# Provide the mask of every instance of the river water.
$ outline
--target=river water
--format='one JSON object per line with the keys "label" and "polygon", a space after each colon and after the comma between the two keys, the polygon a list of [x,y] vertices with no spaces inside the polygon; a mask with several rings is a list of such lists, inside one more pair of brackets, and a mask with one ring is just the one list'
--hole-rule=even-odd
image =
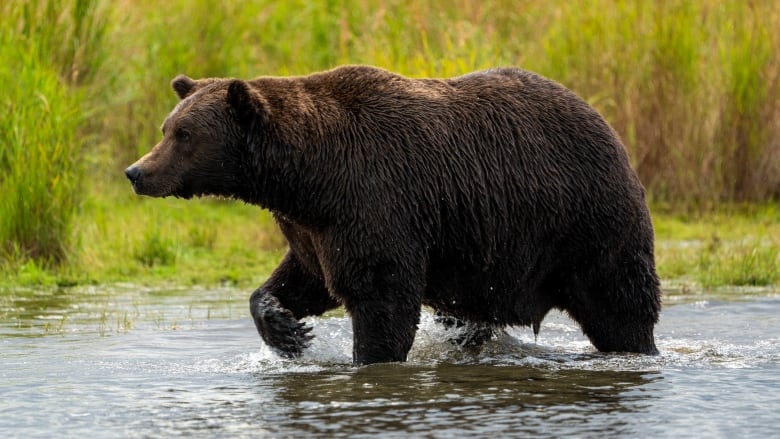
{"label": "river water", "polygon": [[446,342],[447,334],[426,311],[408,363],[352,367],[350,320],[339,314],[309,320],[316,338],[303,359],[282,361],[262,344],[249,318],[245,293],[233,289],[156,291],[121,285],[112,290],[21,291],[0,294],[0,435],[4,437],[377,437],[562,437],[777,437],[780,426],[780,296],[776,290],[723,290],[713,294],[670,289],[656,334],[661,356],[597,354],[572,321],[557,312],[546,317],[537,340],[530,329],[516,328],[480,349],[461,349]]}

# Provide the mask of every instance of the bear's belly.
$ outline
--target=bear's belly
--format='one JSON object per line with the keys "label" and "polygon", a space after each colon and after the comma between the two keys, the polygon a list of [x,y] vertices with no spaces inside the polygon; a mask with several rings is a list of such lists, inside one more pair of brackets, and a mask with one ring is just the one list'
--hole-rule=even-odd
{"label": "bear's belly", "polygon": [[462,270],[444,270],[429,276],[427,287],[423,300],[424,304],[434,309],[464,320],[499,325],[531,325],[541,320],[553,306],[553,298],[547,296],[536,280],[511,278],[502,272],[471,272]]}

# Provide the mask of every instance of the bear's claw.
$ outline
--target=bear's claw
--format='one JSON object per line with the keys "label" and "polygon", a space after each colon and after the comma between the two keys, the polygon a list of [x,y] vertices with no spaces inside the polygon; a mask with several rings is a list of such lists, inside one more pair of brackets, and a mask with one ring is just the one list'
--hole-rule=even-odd
{"label": "bear's claw", "polygon": [[310,332],[312,328],[304,323],[297,320],[290,311],[282,307],[276,298],[271,295],[267,295],[257,303],[253,313],[255,322],[259,333],[263,339],[276,353],[285,358],[295,358],[300,357],[313,338]]}

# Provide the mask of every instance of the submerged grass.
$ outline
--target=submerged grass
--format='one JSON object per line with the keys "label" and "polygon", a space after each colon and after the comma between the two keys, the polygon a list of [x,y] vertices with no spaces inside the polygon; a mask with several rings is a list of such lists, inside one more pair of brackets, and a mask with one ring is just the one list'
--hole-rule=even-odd
{"label": "submerged grass", "polygon": [[[413,76],[452,76],[483,68],[512,65],[539,72],[566,85],[601,111],[623,138],[656,212],[659,270],[664,278],[684,279],[701,284],[777,284],[778,215],[770,206],[780,198],[780,32],[780,10],[770,1],[652,1],[595,0],[590,2],[485,0],[385,0],[220,2],[215,0],[155,2],[128,0],[33,0],[0,5],[0,80],[12,86],[0,88],[0,272],[6,283],[63,285],[119,281],[252,284],[266,276],[281,256],[285,245],[267,213],[241,204],[215,200],[191,201],[138,199],[123,182],[121,170],[158,141],[159,125],[176,100],[167,83],[179,72],[196,77],[304,74],[346,63],[372,64]],[[744,201],[766,207],[734,208]]]}

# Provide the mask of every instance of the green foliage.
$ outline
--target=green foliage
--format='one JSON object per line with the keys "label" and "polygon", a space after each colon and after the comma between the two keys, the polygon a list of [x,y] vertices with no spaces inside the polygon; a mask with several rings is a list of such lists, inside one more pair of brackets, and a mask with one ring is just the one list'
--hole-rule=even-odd
{"label": "green foliage", "polygon": [[31,258],[45,265],[61,263],[68,254],[74,217],[82,197],[83,149],[85,137],[78,132],[84,120],[84,92],[75,85],[88,83],[95,77],[105,58],[101,40],[107,27],[97,10],[97,2],[90,0],[48,0],[43,1],[9,2],[0,7],[0,83],[5,84],[0,90],[0,230],[0,256],[24,262]]}
{"label": "green foliage", "polygon": [[87,84],[94,80],[107,56],[103,43],[107,27],[105,15],[98,8],[100,3],[96,0],[34,0],[26,1],[6,2],[4,6],[0,6],[3,26],[11,40],[24,46],[25,52],[45,66],[57,72],[62,80],[70,84]]}
{"label": "green foliage", "polygon": [[50,287],[56,286],[58,282],[56,277],[50,272],[43,267],[39,265],[33,260],[28,260],[19,263],[14,275],[13,283],[24,285],[32,285]]}
{"label": "green foliage", "polygon": [[747,7],[733,7],[729,9],[731,19],[725,27],[730,44],[721,48],[722,63],[725,67],[725,80],[717,145],[720,159],[719,166],[723,186],[722,191],[724,197],[740,199],[778,195],[773,193],[780,183],[780,148],[766,148],[772,141],[772,135],[777,138],[780,121],[780,72],[777,60],[778,40],[772,37],[777,33],[770,19],[752,4]]}
{"label": "green foliage", "polygon": [[[20,84],[20,88],[7,87],[0,97],[0,141],[3,153],[0,162],[0,227],[0,242],[4,243],[4,248],[0,250],[6,254],[13,253],[49,262],[60,262],[66,255],[73,217],[77,207],[81,173],[78,150],[79,146],[73,135],[78,118],[73,115],[78,109],[78,102],[66,93],[55,75],[35,68],[34,61],[27,59],[32,65],[16,65],[12,72],[8,65],[0,66],[0,82]],[[3,45],[3,55],[7,54],[9,46]]]}
{"label": "green foliage", "polygon": [[[719,202],[772,202],[780,198],[780,37],[780,10],[771,1],[595,0],[590,2],[485,0],[385,0],[270,1],[225,2],[214,0],[156,2],[91,0],[26,0],[1,3],[0,7],[0,96],[0,250],[2,273],[22,273],[34,283],[35,266],[45,270],[67,259],[69,264],[57,268],[69,282],[173,276],[173,270],[191,270],[179,278],[195,282],[243,282],[268,273],[285,246],[267,214],[258,214],[256,208],[222,202],[150,200],[160,211],[150,216],[147,201],[133,196],[120,171],[159,141],[159,124],[177,101],[167,83],[180,72],[195,77],[305,74],[347,63],[372,64],[412,76],[450,76],[488,67],[513,65],[536,71],[563,83],[599,109],[622,136],[654,206],[664,206],[669,214],[719,211]],[[746,282],[749,277],[699,275],[727,271],[732,266],[743,265],[742,271],[766,271],[777,241],[750,241],[731,258],[725,254],[740,237],[730,237],[712,254],[705,245],[659,247],[659,267],[665,277],[692,277],[703,283]],[[724,232],[709,228],[705,236],[684,228],[663,229],[669,215],[661,215],[660,239],[693,233],[698,244]]]}
{"label": "green foliage", "polygon": [[672,215],[656,212],[654,218],[657,239],[656,256],[659,275],[664,279],[695,283],[707,288],[725,285],[748,286],[766,286],[780,284],[780,212],[775,205],[743,207],[740,213],[726,211],[709,213],[705,218],[699,215]]}
{"label": "green foliage", "polygon": [[175,241],[161,232],[157,227],[150,227],[144,235],[142,240],[136,249],[133,257],[146,267],[152,267],[158,265],[166,266],[175,264],[177,254]]}
{"label": "green foliage", "polygon": [[742,243],[722,250],[718,244],[712,245],[700,255],[698,281],[706,287],[725,285],[752,286],[766,286],[780,283],[780,247],[758,241]]}
{"label": "green foliage", "polygon": [[159,4],[143,4],[114,9],[116,26],[110,36],[112,51],[124,61],[116,64],[118,93],[109,98],[114,105],[104,124],[105,136],[114,140],[110,153],[118,169],[152,147],[159,137],[157,125],[176,100],[166,83],[179,72],[195,76],[240,76],[303,74],[345,63],[369,63],[413,76],[450,76],[493,66],[516,65],[540,72],[569,86],[602,111],[625,140],[633,162],[653,199],[688,208],[705,208],[719,201],[762,201],[780,197],[780,63],[780,13],[770,2],[656,1],[595,0],[590,3],[492,0],[483,2],[430,0],[373,2],[367,0],[274,2],[265,0],[237,3],[208,0],[189,2],[178,0]]}
{"label": "green foliage", "polygon": [[65,257],[72,219],[77,205],[76,193],[79,188],[78,144],[74,137],[78,119],[79,97],[71,94],[60,82],[57,72],[47,66],[31,48],[35,48],[37,42],[17,33],[13,26],[15,15],[5,15],[0,41],[0,82],[5,85],[0,90],[0,202],[0,252],[6,258],[24,259],[30,257],[47,262],[57,262]]}
{"label": "green foliage", "polygon": [[188,231],[189,243],[194,248],[201,248],[207,250],[213,250],[217,239],[218,225],[211,223],[205,224],[196,224]]}
{"label": "green foliage", "polygon": [[130,282],[140,284],[203,284],[210,285],[226,283],[250,287],[255,286],[274,268],[284,254],[285,242],[278,233],[269,214],[254,206],[211,199],[196,201],[138,198],[125,185],[117,186],[112,184],[100,192],[90,194],[89,201],[82,206],[75,234],[81,239],[75,245],[80,258],[72,263],[70,272],[60,269],[67,280],[82,283]]}

